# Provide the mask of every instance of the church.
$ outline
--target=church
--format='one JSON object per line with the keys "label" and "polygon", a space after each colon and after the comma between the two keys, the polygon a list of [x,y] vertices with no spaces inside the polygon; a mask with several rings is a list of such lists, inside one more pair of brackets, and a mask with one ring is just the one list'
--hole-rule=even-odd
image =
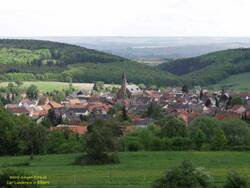
{"label": "church", "polygon": [[122,82],[121,87],[117,94],[117,98],[119,99],[123,99],[130,98],[134,96],[142,95],[143,93],[143,92],[137,85],[133,84],[128,84],[127,82],[127,78],[125,72],[124,72],[122,76]]}

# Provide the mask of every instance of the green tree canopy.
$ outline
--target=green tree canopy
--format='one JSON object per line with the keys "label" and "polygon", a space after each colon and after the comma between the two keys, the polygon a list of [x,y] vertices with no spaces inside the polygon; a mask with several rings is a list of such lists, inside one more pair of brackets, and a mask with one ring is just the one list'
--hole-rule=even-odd
{"label": "green tree canopy", "polygon": [[216,129],[214,137],[212,143],[212,148],[215,150],[223,150],[227,144],[227,139],[223,130],[219,128],[217,129]]}
{"label": "green tree canopy", "polygon": [[161,136],[166,137],[171,137],[169,138],[176,137],[183,137],[187,135],[187,129],[184,122],[180,119],[173,116],[168,116],[161,119],[156,123],[159,124],[161,128]]}
{"label": "green tree canopy", "polygon": [[27,89],[26,94],[28,98],[33,99],[37,99],[39,90],[38,90],[37,86],[36,86],[32,84],[33,85],[30,85]]}
{"label": "green tree canopy", "polygon": [[181,163],[181,165],[174,168],[168,170],[164,177],[163,177],[159,179],[153,184],[153,188],[206,188],[210,187],[213,183],[213,179],[209,173],[203,168],[195,168],[192,163],[188,161],[185,161]]}
{"label": "green tree canopy", "polygon": [[86,155],[85,155],[81,157],[76,160],[76,163],[79,164],[91,165],[115,163],[119,162],[118,156],[114,153],[117,151],[117,137],[122,133],[118,131],[119,127],[115,122],[98,120],[92,124],[88,126],[88,131],[86,135]]}
{"label": "green tree canopy", "polygon": [[191,137],[195,137],[194,136],[198,129],[202,130],[205,135],[205,142],[207,143],[211,143],[216,129],[218,128],[218,125],[219,121],[213,118],[209,117],[198,117],[191,122],[189,126],[189,132]]}
{"label": "green tree canopy", "polygon": [[250,143],[250,130],[249,126],[245,121],[234,119],[228,119],[230,120],[225,120],[219,123],[222,125],[220,126],[221,128],[224,132],[228,141],[228,144],[232,146],[247,145],[249,145]]}

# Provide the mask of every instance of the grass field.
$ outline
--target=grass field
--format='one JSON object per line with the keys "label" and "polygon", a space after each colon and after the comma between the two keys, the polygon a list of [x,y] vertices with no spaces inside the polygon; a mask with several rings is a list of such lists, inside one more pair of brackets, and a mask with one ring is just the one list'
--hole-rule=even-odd
{"label": "grass field", "polygon": [[[60,90],[67,89],[69,87],[69,83],[65,82],[54,82],[36,81],[24,81],[22,87],[26,87],[26,88],[32,84],[36,85],[41,92],[51,91],[56,90]],[[93,88],[94,84],[92,83],[73,83],[73,87],[78,89],[82,89],[89,90]],[[7,86],[9,82],[2,82],[1,84],[0,82],[0,87],[2,87]],[[109,84],[105,84],[105,86],[110,86]],[[113,85],[116,86],[117,88],[117,85]]]}
{"label": "grass field", "polygon": [[[214,177],[217,185],[222,184],[225,180],[225,176],[229,170],[235,170],[250,179],[250,153],[246,152],[129,152],[122,153],[119,153],[121,163],[116,165],[94,166],[81,166],[71,165],[75,158],[79,154],[56,155],[36,156],[29,166],[25,167],[15,167],[31,172],[35,175],[48,176],[49,180],[51,184],[43,187],[58,188],[122,188],[126,187],[135,188],[149,188],[154,180],[163,175],[167,168],[178,165],[182,160],[187,159],[192,161],[197,166],[202,166],[209,170]],[[0,170],[7,168],[8,165],[13,167],[13,164],[17,164],[28,160],[28,156],[22,156],[18,157],[0,157]]]}
{"label": "grass field", "polygon": [[164,62],[161,60],[142,60],[138,59],[140,60],[136,60],[137,62],[150,66],[156,66]]}
{"label": "grass field", "polygon": [[242,91],[250,91],[250,72],[246,72],[248,73],[236,74],[238,75],[233,75],[229,77],[215,85],[213,86],[216,88],[220,88],[224,86],[225,86],[233,90]]}

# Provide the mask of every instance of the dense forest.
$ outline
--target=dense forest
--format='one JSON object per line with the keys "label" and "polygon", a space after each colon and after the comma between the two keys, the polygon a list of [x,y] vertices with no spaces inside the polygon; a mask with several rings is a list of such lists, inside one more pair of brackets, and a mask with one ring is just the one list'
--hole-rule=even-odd
{"label": "dense forest", "polygon": [[7,81],[18,80],[27,81],[32,80],[55,81],[66,81],[71,80],[74,82],[91,82],[100,80],[109,83],[120,83],[120,78],[124,70],[127,74],[130,82],[137,83],[143,83],[147,85],[169,86],[176,85],[180,85],[180,79],[175,75],[161,71],[155,68],[147,66],[110,54],[73,45],[54,42],[34,40],[11,40],[5,39],[0,41],[0,81]]}
{"label": "dense forest", "polygon": [[159,65],[158,68],[165,71],[181,76],[186,82],[193,84],[205,85],[214,84],[226,78],[231,75],[236,74],[247,72],[250,72],[250,49],[231,49],[229,50],[221,51],[200,56],[192,58],[181,59],[172,61]]}

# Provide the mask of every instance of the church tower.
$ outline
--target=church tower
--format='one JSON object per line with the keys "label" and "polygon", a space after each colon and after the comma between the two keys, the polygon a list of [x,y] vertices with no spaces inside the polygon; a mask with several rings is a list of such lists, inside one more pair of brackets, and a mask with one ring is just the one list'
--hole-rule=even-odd
{"label": "church tower", "polygon": [[122,84],[120,89],[117,94],[117,98],[119,99],[123,99],[127,98],[127,90],[126,92],[127,88],[126,90],[127,86],[127,78],[125,72],[123,72],[122,79]]}

